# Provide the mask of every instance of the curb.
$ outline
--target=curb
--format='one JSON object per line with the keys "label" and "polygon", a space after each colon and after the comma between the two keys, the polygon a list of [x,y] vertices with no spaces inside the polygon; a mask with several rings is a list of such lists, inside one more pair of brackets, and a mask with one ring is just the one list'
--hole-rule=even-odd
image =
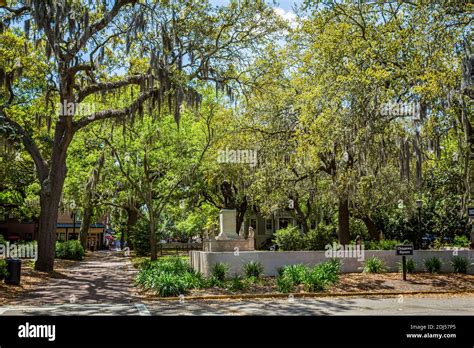
{"label": "curb", "polygon": [[306,292],[294,293],[274,293],[252,294],[226,295],[191,296],[177,297],[158,297],[153,300],[170,302],[174,301],[193,300],[199,301],[200,300],[206,301],[207,300],[228,300],[253,299],[288,298],[291,294],[295,298],[306,298],[329,297],[347,297],[370,296],[388,296],[411,295],[420,295],[437,294],[441,295],[446,294],[474,294],[474,290],[467,290],[463,291],[423,291],[401,292],[364,292],[342,293],[310,293]]}

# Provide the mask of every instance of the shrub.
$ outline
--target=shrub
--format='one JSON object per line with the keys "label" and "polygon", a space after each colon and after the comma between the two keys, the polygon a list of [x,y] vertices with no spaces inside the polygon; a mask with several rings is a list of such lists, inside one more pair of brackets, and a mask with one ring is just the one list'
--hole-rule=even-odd
{"label": "shrub", "polygon": [[327,280],[323,272],[320,268],[316,267],[311,270],[307,272],[304,280],[303,283],[305,290],[309,292],[320,291],[324,290],[327,284]]}
{"label": "shrub", "polygon": [[229,288],[232,291],[243,291],[247,290],[249,286],[247,282],[240,276],[239,275],[235,275],[231,280]]}
{"label": "shrub", "polygon": [[3,235],[0,235],[0,245],[6,245],[6,240],[5,240]]}
{"label": "shrub", "polygon": [[442,263],[442,262],[439,258],[435,257],[432,257],[426,260],[425,261],[425,266],[426,270],[430,273],[439,273],[441,269]]}
{"label": "shrub", "polygon": [[469,247],[470,243],[470,242],[467,236],[463,235],[462,236],[456,235],[454,238],[453,242],[453,246],[456,247],[460,247],[462,248]]}
{"label": "shrub", "polygon": [[161,296],[177,296],[185,293],[192,289],[204,287],[206,283],[201,273],[193,270],[183,257],[171,257],[155,261],[147,261],[143,262],[135,279],[136,284],[146,290],[152,290]]}
{"label": "shrub", "polygon": [[289,251],[302,250],[304,246],[304,239],[298,227],[288,227],[288,228],[277,230],[275,233],[275,237],[274,241],[277,245],[280,250]]}
{"label": "shrub", "polygon": [[7,276],[7,264],[6,260],[2,259],[0,259],[0,280]]}
{"label": "shrub", "polygon": [[294,285],[298,285],[303,283],[305,277],[307,272],[308,272],[308,268],[304,265],[300,264],[296,264],[294,265],[290,265],[283,267],[283,269],[281,275],[291,280]]}
{"label": "shrub", "polygon": [[83,260],[85,253],[85,251],[81,244],[79,240],[69,240],[71,241],[56,242],[56,258],[62,259],[75,260]]}
{"label": "shrub", "polygon": [[229,269],[229,265],[224,263],[218,262],[212,267],[211,272],[212,277],[221,282],[225,281]]}
{"label": "shrub", "polygon": [[154,281],[152,288],[158,294],[163,297],[174,296],[178,296],[185,293],[187,289],[186,290],[186,285],[181,276],[174,274],[165,272],[158,275]]}
{"label": "shrub", "polygon": [[386,272],[387,269],[386,269],[384,261],[374,256],[371,257],[364,262],[363,271],[365,273],[381,273]]}
{"label": "shrub", "polygon": [[319,264],[317,267],[321,273],[323,278],[329,284],[334,284],[338,282],[342,267],[342,262],[338,259],[333,258],[330,261]]}
{"label": "shrub", "polygon": [[244,273],[247,278],[254,277],[258,279],[262,276],[264,269],[261,263],[259,262],[254,261],[250,261],[250,262],[244,265],[243,268]]}
{"label": "shrub", "polygon": [[[410,258],[406,260],[406,269],[407,273],[414,273],[415,271],[416,264],[414,260],[411,258]],[[398,265],[399,272],[402,273],[403,271],[403,265],[402,261],[401,261],[397,263]]]}
{"label": "shrub", "polygon": [[285,293],[289,293],[294,291],[295,285],[291,278],[287,277],[289,276],[282,275],[277,277],[277,288],[279,292]]}
{"label": "shrub", "polygon": [[467,271],[470,265],[470,261],[467,258],[459,256],[454,256],[451,260],[451,264],[455,273],[467,273]]}
{"label": "shrub", "polygon": [[304,249],[309,250],[325,250],[325,246],[332,243],[337,237],[336,231],[333,225],[327,225],[320,223],[315,230],[310,230],[303,238]]}

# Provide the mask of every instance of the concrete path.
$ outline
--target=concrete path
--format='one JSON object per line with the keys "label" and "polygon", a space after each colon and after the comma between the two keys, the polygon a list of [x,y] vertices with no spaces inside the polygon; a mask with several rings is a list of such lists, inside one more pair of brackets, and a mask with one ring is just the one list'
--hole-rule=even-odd
{"label": "concrete path", "polygon": [[350,297],[344,298],[295,298],[268,300],[216,301],[205,302],[191,301],[181,303],[177,301],[169,303],[158,302],[152,303],[145,303],[152,315],[268,315],[272,316],[289,315],[303,316],[310,315],[406,315],[474,315],[474,296],[444,297],[414,297],[416,296],[357,298]]}
{"label": "concrete path", "polygon": [[41,305],[78,304],[117,303],[131,303],[135,301],[135,295],[133,284],[133,278],[136,272],[129,259],[123,256],[123,253],[108,251],[99,251],[87,256],[85,260],[72,267],[60,271],[46,281],[41,286],[25,292],[18,298],[13,301],[10,305],[35,306]]}

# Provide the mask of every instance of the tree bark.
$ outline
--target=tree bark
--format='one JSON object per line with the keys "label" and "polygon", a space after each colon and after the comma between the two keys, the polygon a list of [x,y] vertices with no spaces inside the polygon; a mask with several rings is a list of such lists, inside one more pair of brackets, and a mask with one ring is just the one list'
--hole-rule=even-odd
{"label": "tree bark", "polygon": [[368,217],[365,217],[361,219],[365,224],[369,234],[372,240],[380,241],[380,235],[377,230],[376,226],[372,219]]}
{"label": "tree bark", "polygon": [[50,175],[42,184],[40,192],[40,209],[41,207],[39,222],[38,245],[38,259],[35,264],[35,269],[39,271],[48,272],[53,271],[55,254],[56,231],[59,205],[66,173],[66,160],[65,156],[59,156],[63,153],[59,152],[59,155],[52,158],[55,160],[51,165]]}
{"label": "tree bark", "polygon": [[149,236],[150,244],[150,257],[151,261],[153,261],[157,260],[157,240],[155,230],[155,219],[151,210],[150,212],[150,238]]}
{"label": "tree bark", "polygon": [[349,203],[347,198],[340,198],[338,206],[338,231],[339,243],[345,245],[350,243],[349,224]]}
{"label": "tree bark", "polygon": [[[88,235],[89,227],[91,223],[93,213],[93,209],[90,203],[90,201],[88,201],[86,206],[84,207],[82,216],[82,220],[80,230],[80,242],[84,249],[87,249],[87,239]],[[87,196],[90,193],[86,193]]]}
{"label": "tree bark", "polygon": [[131,237],[134,233],[135,226],[138,220],[138,212],[136,208],[137,207],[130,207],[126,209],[127,213],[127,223],[126,227],[127,243],[130,249],[132,245],[131,241]]}

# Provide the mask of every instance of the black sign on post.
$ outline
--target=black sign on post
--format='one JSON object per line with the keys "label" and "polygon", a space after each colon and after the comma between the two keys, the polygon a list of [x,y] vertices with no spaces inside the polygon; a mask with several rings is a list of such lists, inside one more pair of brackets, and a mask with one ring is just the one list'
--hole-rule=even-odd
{"label": "black sign on post", "polygon": [[397,245],[396,248],[396,255],[398,255],[402,256],[403,277],[403,280],[406,281],[406,255],[413,255],[413,249],[414,249],[413,245]]}
{"label": "black sign on post", "polygon": [[396,248],[396,255],[413,255],[413,251],[414,249],[413,245],[397,245]]}

